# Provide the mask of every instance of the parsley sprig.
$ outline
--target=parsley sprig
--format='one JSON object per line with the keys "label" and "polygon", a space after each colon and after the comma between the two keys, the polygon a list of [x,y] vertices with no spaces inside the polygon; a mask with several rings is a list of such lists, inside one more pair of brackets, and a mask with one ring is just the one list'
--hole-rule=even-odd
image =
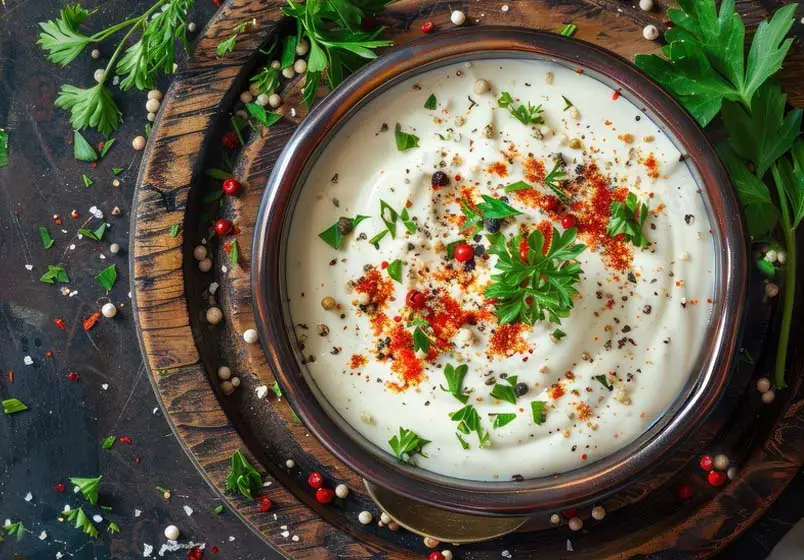
{"label": "parsley sprig", "polygon": [[423,438],[411,430],[400,426],[398,435],[394,435],[388,442],[396,457],[403,462],[416,466],[416,461],[415,456],[419,455],[427,459],[427,456],[423,449],[430,441]]}
{"label": "parsley sprig", "polygon": [[450,364],[446,364],[444,368],[444,373],[447,383],[447,387],[441,386],[442,391],[444,391],[450,394],[462,403],[466,403],[469,397],[463,393],[463,381],[468,371],[468,367],[465,363],[456,367]]}
{"label": "parsley sprig", "polygon": [[473,207],[467,199],[461,201],[460,208],[466,219],[462,227],[462,232],[471,232],[476,226],[482,230],[484,219],[503,219],[522,214],[521,212],[507,204],[507,202],[484,194],[482,195],[483,202],[477,204]]}
{"label": "parsley sprig", "polygon": [[459,433],[456,435],[461,444],[464,449],[468,449],[470,447],[461,434],[465,436],[475,432],[478,439],[478,444],[480,448],[486,448],[491,446],[490,434],[487,430],[483,428],[480,416],[474,405],[467,405],[462,408],[450,414],[450,419],[454,421],[458,422],[457,429]]}
{"label": "parsley sprig", "polygon": [[680,9],[668,10],[668,16],[675,25],[664,34],[669,44],[663,50],[666,58],[653,55],[637,55],[635,63],[669,90],[703,127],[720,115],[728,133],[728,142],[720,146],[719,151],[728,169],[745,212],[749,234],[757,241],[769,241],[771,245],[783,245],[785,251],[783,304],[773,384],[778,388],[786,387],[785,372],[794,304],[796,280],[796,230],[804,215],[804,142],[800,139],[802,114],[800,109],[785,111],[787,98],[772,77],[780,69],[793,41],[788,35],[794,21],[797,4],[789,4],[778,9],[771,18],[760,23],[745,54],[745,24],[735,9],[735,0],[723,0],[718,11],[714,0],[680,0]]}
{"label": "parsley sprig", "polygon": [[[177,41],[187,48],[186,27],[187,12],[194,5],[194,0],[156,0],[151,7],[142,14],[113,25],[91,35],[84,34],[79,28],[92,13],[76,3],[62,9],[58,18],[40,24],[39,46],[46,51],[49,61],[64,67],[74,60],[88,45],[102,42],[113,35],[127,29],[110,58],[105,69],[103,78],[93,87],[83,88],[68,84],[63,85],[55,102],[56,106],[70,112],[70,120],[74,129],[94,128],[106,136],[117,129],[123,116],[105,83],[113,73],[121,77],[120,87],[124,90],[134,87],[141,90],[154,88],[157,72],[172,73],[175,59],[175,45]],[[138,31],[140,35],[139,39],[126,48],[127,43]]]}
{"label": "parsley sprig", "polygon": [[534,106],[529,102],[525,105],[516,105],[515,101],[509,92],[503,91],[497,101],[498,106],[502,108],[507,108],[511,115],[521,122],[526,125],[535,124],[541,124],[544,122],[542,116],[542,105]]}
{"label": "parsley sprig", "polygon": [[586,249],[585,245],[576,243],[576,230],[572,228],[561,232],[554,228],[551,243],[547,252],[543,254],[544,235],[536,229],[527,237],[528,251],[527,263],[522,261],[519,249],[522,238],[519,234],[507,240],[503,234],[498,233],[487,236],[491,244],[488,252],[498,257],[495,267],[499,272],[492,276],[492,283],[485,291],[486,298],[496,298],[495,309],[500,324],[519,322],[531,325],[538,320],[548,320],[560,325],[560,319],[568,316],[574,305],[573,298],[578,292],[575,286],[580,279],[581,265],[575,260]]}
{"label": "parsley sprig", "polygon": [[231,470],[226,480],[226,491],[238,491],[244,496],[248,498],[252,498],[252,491],[261,487],[262,483],[262,478],[258,471],[250,464],[240,450],[236,450],[231,459]]}
{"label": "parsley sprig", "polygon": [[647,202],[639,202],[634,193],[628,193],[625,202],[617,201],[612,201],[610,208],[611,215],[607,227],[607,234],[612,237],[622,234],[634,245],[641,248],[647,247],[649,242],[642,230],[648,215],[648,206]]}

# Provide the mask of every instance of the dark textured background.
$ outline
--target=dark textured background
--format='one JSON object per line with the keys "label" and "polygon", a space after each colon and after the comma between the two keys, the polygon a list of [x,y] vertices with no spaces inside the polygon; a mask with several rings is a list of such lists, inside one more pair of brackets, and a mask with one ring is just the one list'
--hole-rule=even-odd
{"label": "dark textured background", "polygon": [[[0,545],[0,558],[53,559],[60,550],[68,558],[141,558],[144,542],[153,545],[155,558],[164,540],[162,529],[171,522],[182,528],[182,542],[207,542],[206,558],[267,559],[279,557],[228,511],[218,516],[212,509],[221,502],[182,452],[160,411],[145,372],[130,315],[127,252],[130,206],[140,156],[129,147],[146,123],[144,92],[114,93],[127,120],[116,135],[118,142],[96,169],[72,158],[72,131],[64,113],[52,107],[59,84],[91,85],[93,69],[105,66],[105,59],[91,60],[88,51],[64,70],[48,63],[35,44],[38,21],[55,17],[62,0],[0,0],[0,126],[10,131],[10,166],[0,170],[0,399],[16,397],[30,405],[30,412],[0,418],[0,520],[22,521],[30,531],[20,544],[11,539]],[[758,560],[767,552],[803,513],[804,477],[800,474],[769,514],[721,555],[721,559]],[[55,520],[66,503],[76,507],[84,502],[72,493],[68,476],[91,476],[104,475],[100,502],[113,507],[111,512],[88,508],[103,515],[100,538],[93,541],[78,530]],[[109,296],[121,309],[115,320],[101,319],[89,333],[80,328],[82,319],[100,308],[106,296],[93,277],[110,263],[117,263],[119,279]],[[86,5],[103,5],[88,24],[95,30],[141,12],[150,2],[116,0]],[[112,226],[101,243],[75,237],[93,205],[101,209]],[[70,275],[75,296],[62,295],[61,285],[46,285],[37,280],[50,263],[61,263]],[[190,19],[201,28],[216,8],[210,0],[200,0]],[[134,445],[118,443],[108,452],[99,446],[107,435],[130,436]],[[36,230],[46,224],[56,242],[50,250],[44,250]],[[122,533],[112,537],[104,533],[108,519],[117,522]],[[119,188],[113,187],[112,167],[124,167]],[[166,501],[155,486],[170,488],[174,497]],[[64,377],[70,370],[80,374],[79,382],[70,382]],[[164,558],[186,558],[184,550],[166,553]],[[52,487],[62,481],[68,486],[66,493],[56,493]],[[113,256],[107,248],[116,241],[123,249]],[[82,172],[95,180],[90,188],[83,186]],[[101,45],[102,55],[110,55],[115,44]],[[68,327],[62,331],[52,323],[59,316]],[[29,367],[22,361],[29,354],[35,362]],[[122,210],[121,216],[110,216],[115,205]],[[82,215],[78,220],[69,217],[74,208]],[[53,215],[61,215],[63,225],[55,225]],[[49,535],[43,542],[37,537],[44,529]],[[195,511],[188,517],[182,507],[187,505]],[[14,383],[9,382],[7,371],[14,371]],[[214,544],[221,550],[217,555],[209,551]],[[161,80],[160,89],[165,90],[169,81]]]}

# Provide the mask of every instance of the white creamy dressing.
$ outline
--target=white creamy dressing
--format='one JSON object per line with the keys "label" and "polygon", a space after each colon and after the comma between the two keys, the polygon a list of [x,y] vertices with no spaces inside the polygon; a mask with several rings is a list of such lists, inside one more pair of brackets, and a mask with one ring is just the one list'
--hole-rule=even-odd
{"label": "white creamy dressing", "polygon": [[[297,329],[306,364],[327,399],[354,428],[379,447],[390,452],[388,441],[402,426],[431,441],[415,459],[419,467],[445,475],[474,480],[510,480],[512,476],[539,477],[573,469],[609,455],[637,438],[671,405],[692,372],[710,317],[715,261],[707,214],[695,181],[672,142],[640,110],[624,98],[612,99],[613,89],[590,77],[550,62],[502,59],[452,65],[398,84],[361,109],[333,138],[310,173],[294,213],[287,254],[287,282],[293,323],[309,327]],[[577,165],[594,160],[614,186],[626,187],[654,209],[643,229],[652,244],[646,249],[634,248],[630,273],[611,269],[599,250],[586,249],[579,257],[583,269],[574,308],[559,327],[567,336],[557,341],[550,336],[557,325],[539,321],[522,335],[529,350],[508,357],[487,355],[496,320],[463,326],[450,349],[425,365],[423,381],[400,391],[388,385],[401,383],[389,360],[377,361],[377,343],[367,314],[359,311],[359,295],[346,285],[364,275],[365,265],[375,266],[387,281],[381,262],[403,261],[402,283],[392,282],[394,297],[383,310],[389,318],[404,314],[407,291],[441,287],[465,309],[478,309],[496,257],[477,261],[468,290],[455,281],[438,282],[432,274],[450,264],[443,245],[462,238],[459,225],[444,219],[448,214],[462,216],[456,200],[461,185],[476,183],[474,195],[506,196],[524,214],[508,220],[501,230],[505,233],[549,219],[544,211],[526,205],[501,187],[525,179],[522,160],[529,152],[550,170],[555,152],[563,154],[571,178]],[[463,450],[449,415],[464,406],[439,386],[446,385],[442,367],[464,363],[470,368],[463,384],[491,437],[491,447],[479,448],[476,434],[464,436],[471,448]],[[502,91],[508,91],[518,102],[544,105],[544,139],[496,105]],[[410,236],[400,221],[395,240],[386,234],[376,250],[367,240],[385,228],[379,214],[381,199],[400,212],[410,200],[408,211],[420,227]],[[345,237],[343,248],[335,250],[317,236],[341,217],[359,214],[371,216]],[[500,373],[515,375],[530,388],[514,405],[491,398],[490,377],[501,383]],[[420,147],[401,152],[394,143],[394,124],[419,137]],[[488,164],[505,160],[512,141],[521,157],[509,161],[505,178],[489,173]],[[516,413],[518,418],[501,428],[493,429],[491,413]],[[546,401],[544,423],[533,423],[530,401]],[[432,189],[431,175],[440,168],[450,176],[449,186]],[[641,161],[652,153],[658,163],[659,178],[651,178]],[[491,83],[491,92],[475,95],[472,84],[481,77]],[[320,303],[324,296],[334,297],[340,309],[325,311]],[[607,373],[614,390],[608,390],[594,378]],[[437,111],[423,108],[431,93],[438,99]],[[353,355],[363,356],[367,364],[352,369]],[[583,149],[568,147],[572,138],[582,140]],[[565,109],[565,95],[580,113]],[[559,382],[564,396],[549,392]],[[329,328],[325,337],[318,333],[320,323]],[[485,134],[487,124],[494,126],[490,140]],[[631,144],[622,139],[622,134],[634,135]],[[534,188],[549,195],[544,184]],[[552,221],[561,232],[560,218]]]}

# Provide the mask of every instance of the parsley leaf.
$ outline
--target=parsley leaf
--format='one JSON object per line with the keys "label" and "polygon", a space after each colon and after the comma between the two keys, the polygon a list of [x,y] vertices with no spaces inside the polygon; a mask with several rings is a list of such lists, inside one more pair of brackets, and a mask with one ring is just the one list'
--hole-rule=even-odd
{"label": "parsley leaf", "polygon": [[502,200],[483,194],[482,196],[483,202],[476,205],[477,210],[480,212],[483,218],[496,219],[502,219],[522,214],[521,212],[512,207]]}
{"label": "parsley leaf", "polygon": [[431,341],[429,337],[421,327],[417,326],[414,330],[413,335],[413,347],[415,351],[420,351],[427,353],[431,345]]}
{"label": "parsley leaf", "polygon": [[74,159],[80,161],[93,162],[98,159],[98,155],[96,151],[78,131],[74,129]]}
{"label": "parsley leaf", "polygon": [[563,26],[559,33],[560,35],[568,37],[572,37],[577,29],[577,25],[572,23],[568,23]]}
{"label": "parsley leaf", "polygon": [[781,185],[789,203],[791,212],[790,221],[791,229],[795,230],[804,218],[804,141],[799,139],[791,151],[792,164],[788,158],[781,158],[776,165],[778,170],[772,175],[777,186]]}
{"label": "parsley leaf", "polygon": [[503,91],[497,101],[498,106],[502,108],[507,108],[511,115],[525,125],[536,124],[541,124],[544,122],[542,116],[542,105],[534,106],[528,102],[527,105],[516,105],[514,99],[509,92]]}
{"label": "parsley leaf", "polygon": [[499,400],[511,403],[512,404],[516,404],[517,397],[515,392],[516,376],[512,378],[506,378],[507,384],[497,383],[494,386],[490,394],[493,397]]}
{"label": "parsley leaf", "polygon": [[111,533],[112,534],[116,534],[120,532],[120,529],[118,525],[114,522],[110,521],[108,524],[107,528],[107,532]]}
{"label": "parsley leaf", "polygon": [[514,183],[505,186],[504,189],[505,192],[512,192],[516,191],[532,189],[533,186],[521,180]]}
{"label": "parsley leaf", "polygon": [[63,267],[56,265],[48,265],[48,270],[40,277],[40,281],[44,283],[53,284],[54,282],[65,283],[69,283],[70,281],[69,277],[66,271]]}
{"label": "parsley leaf", "polygon": [[8,164],[8,132],[4,129],[0,127],[0,168],[6,167]]}
{"label": "parsley leaf", "polygon": [[169,227],[169,232],[172,237],[177,237],[181,229],[181,225],[179,224],[171,224],[170,229]]}
{"label": "parsley leaf", "polygon": [[244,22],[235,27],[233,35],[218,43],[216,47],[216,53],[219,58],[233,51],[236,45],[239,34],[244,32],[250,22]]}
{"label": "parsley leaf", "polygon": [[267,64],[261,71],[250,78],[250,81],[257,85],[258,94],[263,94],[270,95],[275,92],[279,84],[280,69],[274,68]]}
{"label": "parsley leaf", "polygon": [[545,408],[547,403],[544,401],[531,401],[531,405],[532,417],[535,424],[540,425],[544,422]]}
{"label": "parsley leaf", "polygon": [[487,252],[498,257],[495,267],[498,272],[491,277],[493,283],[485,289],[485,298],[496,298],[495,312],[501,324],[520,322],[531,325],[538,320],[547,320],[560,325],[560,319],[568,316],[574,305],[573,297],[579,293],[575,287],[580,278],[581,268],[576,259],[586,249],[586,245],[575,243],[577,231],[573,228],[560,232],[554,227],[551,243],[547,253],[543,254],[544,236],[537,229],[527,237],[528,251],[528,262],[521,261],[519,248],[522,237],[517,235],[508,240],[500,233],[489,235],[490,247]]}
{"label": "parsley leaf", "polygon": [[319,237],[329,245],[335,249],[340,249],[346,234],[351,232],[356,226],[364,220],[370,217],[363,215],[358,215],[354,218],[341,217],[337,222],[320,233]]}
{"label": "parsley leaf", "polygon": [[610,207],[611,216],[607,225],[607,234],[612,237],[622,234],[634,245],[641,248],[647,247],[649,243],[643,232],[643,227],[648,215],[648,207],[647,202],[639,202],[635,194],[629,192],[625,202],[617,201],[612,201]]}
{"label": "parsley leaf", "polygon": [[401,427],[399,427],[399,436],[395,435],[387,442],[397,458],[405,463],[416,465],[415,455],[419,455],[427,459],[427,456],[422,449],[431,442],[423,438],[411,430]]}
{"label": "parsley leaf", "polygon": [[110,138],[104,141],[101,147],[99,155],[100,159],[104,158],[116,141],[116,138]]}
{"label": "parsley leaf", "polygon": [[240,256],[239,245],[237,239],[233,239],[229,245],[229,261],[231,266],[235,267],[239,265]]}
{"label": "parsley leaf", "polygon": [[755,238],[763,238],[776,226],[778,219],[778,212],[771,198],[769,189],[760,179],[756,177],[728,146],[721,146],[719,153],[728,170],[733,182],[739,199],[744,208],[749,234]]}
{"label": "parsley leaf", "polygon": [[605,388],[610,391],[614,389],[613,385],[609,383],[607,376],[605,374],[601,374],[594,377],[594,379],[600,383]]}
{"label": "parsley leaf", "polygon": [[86,534],[93,538],[95,538],[99,536],[97,529],[90,518],[85,513],[82,508],[81,508],[62,511],[62,515],[67,522],[75,522],[75,528],[80,528]]}
{"label": "parsley leaf", "polygon": [[36,43],[47,52],[48,60],[61,66],[65,66],[75,59],[93,39],[79,32],[77,28],[90,13],[78,4],[74,4],[62,9],[59,18],[38,24],[42,30]]}
{"label": "parsley leaf", "polygon": [[450,364],[446,364],[444,368],[444,373],[447,383],[447,387],[441,386],[442,391],[447,392],[456,398],[456,399],[465,404],[469,397],[463,393],[463,381],[468,371],[468,367],[466,364],[462,364],[457,367],[455,367]]}
{"label": "parsley leaf", "polygon": [[86,238],[96,241],[101,241],[108,227],[107,223],[103,222],[99,227],[94,230],[90,230],[87,228],[83,227],[78,230],[78,234],[79,234]]}
{"label": "parsley leaf", "polygon": [[52,247],[54,243],[54,241],[50,234],[48,230],[45,226],[39,226],[38,229],[42,242],[44,249],[48,249]]}
{"label": "parsley leaf", "polygon": [[399,283],[402,283],[402,268],[403,264],[400,259],[396,259],[390,263],[387,268],[388,274],[392,279]]}
{"label": "parsley leaf", "polygon": [[122,115],[109,90],[100,83],[90,88],[79,88],[68,84],[62,85],[58,96],[54,103],[55,106],[70,112],[70,120],[73,128],[78,130],[90,127],[95,128],[102,134],[108,135],[115,131],[122,120]]}
{"label": "parsley leaf", "polygon": [[494,419],[492,426],[495,429],[503,427],[508,424],[515,420],[517,416],[515,413],[498,413],[492,415]]}
{"label": "parsley leaf", "polygon": [[238,491],[244,496],[250,499],[252,498],[252,491],[262,487],[262,478],[258,471],[252,467],[240,450],[236,450],[231,459],[231,470],[226,480],[226,491]]}
{"label": "parsley leaf", "polygon": [[110,291],[113,287],[116,282],[117,278],[117,274],[116,265],[112,264],[103,270],[95,276],[96,279],[100,284],[106,291]]}
{"label": "parsley leaf", "polygon": [[403,132],[399,123],[397,123],[395,127],[394,136],[397,149],[403,152],[413,148],[419,147],[419,137],[415,135]]}
{"label": "parsley leaf", "polygon": [[[18,542],[24,537],[26,529],[21,521],[14,523],[8,523],[2,526],[2,529],[6,531],[9,536],[15,536]],[[2,536],[0,536],[0,543],[2,543]]]}
{"label": "parsley leaf", "polygon": [[457,428],[460,433],[467,435],[473,433],[477,433],[479,447],[483,448],[491,446],[490,435],[482,426],[480,416],[476,409],[473,405],[467,405],[457,411],[450,414],[450,419],[459,423]]}
{"label": "parsley leaf", "polygon": [[74,477],[68,478],[73,485],[77,486],[84,497],[91,505],[97,505],[98,497],[98,491],[101,480],[103,478],[100,474],[97,478],[82,478]]}
{"label": "parsley leaf", "polygon": [[112,435],[110,435],[103,441],[102,446],[103,449],[108,449],[112,448],[116,441],[116,437]]}
{"label": "parsley leaf", "polygon": [[268,127],[281,120],[282,116],[279,114],[272,112],[267,112],[265,108],[256,103],[247,103],[245,106],[248,113],[264,127]]}
{"label": "parsley leaf", "polygon": [[23,411],[28,410],[28,406],[20,400],[15,398],[11,398],[2,401],[2,406],[4,413],[8,415],[18,413]]}
{"label": "parsley leaf", "polygon": [[437,107],[437,99],[435,95],[431,94],[427,99],[424,105],[424,108],[430,110],[435,110]]}

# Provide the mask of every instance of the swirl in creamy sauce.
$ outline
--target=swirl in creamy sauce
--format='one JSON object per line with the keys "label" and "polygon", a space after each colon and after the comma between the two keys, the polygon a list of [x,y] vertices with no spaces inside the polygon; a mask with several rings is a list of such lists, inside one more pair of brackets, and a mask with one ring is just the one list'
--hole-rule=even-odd
{"label": "swirl in creamy sauce", "polygon": [[[383,450],[402,425],[430,441],[417,461],[420,468],[465,479],[490,480],[544,476],[577,468],[614,452],[637,438],[670,406],[689,377],[710,319],[715,263],[707,213],[695,181],[672,141],[634,105],[595,79],[559,65],[542,61],[489,60],[440,68],[399,84],[366,105],[337,132],[313,167],[295,209],[288,242],[287,281],[292,316],[308,369],[328,400],[355,429]],[[498,325],[493,307],[484,296],[497,257],[487,255],[487,236],[463,236],[460,200],[478,202],[483,194],[506,199],[523,214],[503,222],[503,234],[540,229],[548,238],[567,212],[577,217],[578,241],[588,246],[578,259],[583,268],[573,309],[559,325],[565,336],[559,339],[552,323]],[[474,434],[462,436],[470,447],[464,450],[456,435],[456,423],[449,416],[464,405],[442,389],[445,363],[469,366],[463,385],[490,438],[490,447],[480,448]],[[623,200],[630,191],[652,209],[643,230],[651,244],[643,249],[605,234],[612,200]],[[555,204],[543,182],[557,154],[564,158],[572,201],[568,210]],[[504,90],[522,103],[543,104],[544,126],[524,125],[496,103]],[[317,236],[343,216],[367,215],[336,251]],[[385,228],[379,212],[381,199],[416,225],[413,234],[399,220],[395,239],[386,234],[375,248],[368,240]],[[490,397],[495,383],[505,384],[506,375],[528,386],[514,404]],[[473,269],[447,257],[447,244],[463,239],[476,247]],[[426,318],[433,343],[426,355],[413,349],[413,317]],[[394,140],[394,124],[419,137],[419,147],[399,152]],[[414,314],[405,301],[411,289],[425,295],[426,307]],[[529,402],[545,401],[543,424],[534,423]],[[402,261],[401,283],[392,280],[385,265]],[[535,188],[505,194],[504,185],[526,181]],[[492,85],[490,93],[474,94],[473,83],[482,77]],[[492,429],[494,414],[516,414],[515,420]],[[439,170],[449,175],[448,185],[432,187],[432,175]],[[338,304],[336,309],[323,310],[320,301],[330,295]],[[437,110],[423,108],[431,93],[437,98]]]}

